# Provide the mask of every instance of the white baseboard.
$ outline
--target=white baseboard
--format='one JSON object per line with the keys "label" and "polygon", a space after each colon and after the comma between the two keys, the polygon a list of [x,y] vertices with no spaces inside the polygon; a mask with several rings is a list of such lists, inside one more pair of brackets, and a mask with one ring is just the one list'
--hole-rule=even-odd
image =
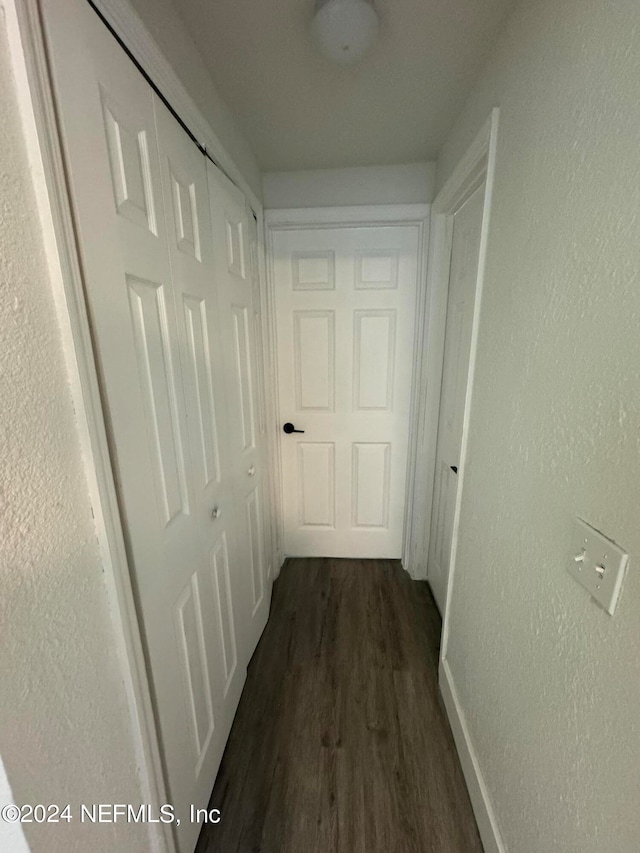
{"label": "white baseboard", "polygon": [[506,848],[502,840],[488,792],[479,764],[476,752],[470,736],[464,712],[461,707],[448,662],[444,659],[440,661],[439,676],[439,685],[457,749],[485,853],[506,853]]}

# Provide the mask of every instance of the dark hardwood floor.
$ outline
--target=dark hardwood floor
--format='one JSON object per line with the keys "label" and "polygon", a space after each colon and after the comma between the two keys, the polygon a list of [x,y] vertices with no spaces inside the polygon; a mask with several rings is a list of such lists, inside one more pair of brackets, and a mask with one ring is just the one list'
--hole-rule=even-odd
{"label": "dark hardwood floor", "polygon": [[398,562],[324,559],[288,559],[274,588],[270,619],[250,664],[247,681],[211,799],[211,807],[221,809],[221,823],[203,828],[196,853],[473,853],[482,849],[446,716],[438,699],[437,672],[440,618],[426,583],[411,581]]}

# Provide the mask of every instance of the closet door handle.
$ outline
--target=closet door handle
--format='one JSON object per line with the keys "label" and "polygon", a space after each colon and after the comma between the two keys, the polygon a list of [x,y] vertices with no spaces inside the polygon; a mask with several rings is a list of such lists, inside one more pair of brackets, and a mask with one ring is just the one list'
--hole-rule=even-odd
{"label": "closet door handle", "polygon": [[450,469],[454,474],[457,474],[458,472],[458,467],[454,465],[452,465],[451,464]]}
{"label": "closet door handle", "polygon": [[254,476],[256,471],[255,466],[251,465],[253,466],[250,466],[247,472],[249,476]]}
{"label": "closet door handle", "polygon": [[302,430],[296,429],[292,423],[288,422],[283,425],[283,430],[286,434],[297,433],[303,433],[306,431]]}
{"label": "closet door handle", "polygon": [[211,511],[211,516],[212,520],[215,520],[221,517],[221,510],[216,505]]}

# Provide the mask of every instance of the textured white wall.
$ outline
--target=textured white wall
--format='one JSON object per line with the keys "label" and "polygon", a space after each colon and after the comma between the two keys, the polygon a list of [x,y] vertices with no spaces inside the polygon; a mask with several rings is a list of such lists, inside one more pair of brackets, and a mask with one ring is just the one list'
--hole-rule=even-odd
{"label": "textured white wall", "polygon": [[262,198],[261,172],[256,157],[233,115],[220,95],[196,45],[187,31],[179,14],[179,1],[175,4],[170,0],[128,0],[160,48],[203,115],[257,197]]}
{"label": "textured white wall", "polygon": [[[0,753],[16,803],[70,803],[77,814],[79,802],[144,802],[139,784],[124,690],[117,657],[61,342],[16,101],[3,20],[0,15],[0,331]],[[94,826],[77,821],[49,826],[27,825],[24,830],[33,853],[101,853],[149,851],[146,829],[123,824]],[[15,834],[7,853],[18,849],[19,836]],[[5,785],[1,786],[1,797],[9,796]]]}
{"label": "textured white wall", "polygon": [[[457,570],[451,603],[450,665],[508,850],[514,853],[636,853],[640,848],[640,520],[640,6],[636,0],[528,0],[520,2],[440,157],[438,179],[442,183],[495,104],[501,108],[495,188],[461,520]],[[579,514],[630,551],[630,566],[616,615],[610,618],[565,571],[572,518]]]}
{"label": "textured white wall", "polygon": [[423,162],[390,166],[362,167],[288,172],[272,172],[263,174],[263,193],[265,209],[273,209],[335,206],[431,203],[435,181],[435,162]]}

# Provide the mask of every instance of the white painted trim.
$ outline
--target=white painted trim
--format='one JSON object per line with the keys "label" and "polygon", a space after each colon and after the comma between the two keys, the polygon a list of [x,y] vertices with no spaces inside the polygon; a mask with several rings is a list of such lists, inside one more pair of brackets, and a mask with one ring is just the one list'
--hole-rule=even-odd
{"label": "white painted trim", "polygon": [[451,215],[460,208],[482,182],[487,173],[489,152],[493,136],[497,130],[499,108],[494,108],[491,114],[443,186],[433,202],[434,213]]}
{"label": "white painted trim", "polygon": [[262,210],[262,202],[251,188],[230,154],[226,151],[212,127],[199,109],[137,14],[127,0],[91,0],[136,58],[146,72],[199,141],[207,150],[226,174],[241,190],[256,214]]}
{"label": "white painted trim", "polygon": [[422,411],[421,396],[428,364],[425,360],[427,333],[429,322],[429,293],[427,287],[427,277],[430,230],[430,205],[420,221],[416,318],[413,354],[413,373],[411,389],[410,420],[408,453],[402,564],[412,578],[417,579],[419,575],[414,560],[415,551],[413,544],[421,525],[416,512],[416,497],[421,485],[417,474]]}
{"label": "white painted trim", "polygon": [[464,712],[461,706],[448,662],[443,660],[440,664],[439,673],[439,685],[456,746],[485,853],[506,853],[493,808],[480,766]]}
{"label": "white painted trim", "polygon": [[[3,0],[7,23],[10,49],[45,245],[45,249],[60,326],[85,465],[85,470],[100,549],[121,672],[127,696],[130,725],[140,779],[146,801],[155,807],[168,802],[146,668],[129,571],[108,445],[72,218],[37,0]],[[166,824],[148,824],[150,850],[156,853],[172,853],[176,849],[171,827]]]}
{"label": "white painted trim", "polygon": [[275,309],[272,305],[272,298],[269,275],[269,266],[267,262],[267,235],[264,212],[257,214],[258,235],[260,290],[262,323],[265,405],[269,494],[271,511],[271,532],[272,552],[269,558],[272,562],[270,580],[275,579],[279,574],[283,561],[279,531],[280,508],[279,473],[280,467],[279,444],[279,429],[277,421],[277,376],[275,342],[275,330],[272,326],[272,319],[275,315]]}
{"label": "white painted trim", "polygon": [[[414,372],[412,377],[405,516],[402,562],[406,570],[413,575],[412,546],[416,481],[416,456],[418,449],[419,421],[422,408],[419,401],[419,391],[422,380],[423,362],[420,354],[424,348],[428,302],[426,290],[427,251],[431,206],[427,204],[407,204],[317,208],[302,208],[265,210],[265,223],[267,238],[267,259],[268,295],[270,306],[270,318],[274,361],[277,357],[275,280],[273,242],[275,231],[309,228],[328,228],[412,225],[418,227],[417,318],[414,341]],[[283,476],[279,432],[282,421],[279,409],[279,393],[277,371],[274,370],[275,418],[277,465],[277,502],[279,523],[278,530],[280,544],[284,543],[284,534],[281,509],[283,497]]]}
{"label": "white painted trim", "polygon": [[285,559],[284,548],[284,531],[282,507],[283,503],[282,459],[279,435],[281,424],[279,400],[279,381],[277,367],[277,320],[275,292],[275,275],[273,265],[273,236],[274,230],[269,223],[269,211],[265,211],[264,220],[266,256],[266,276],[268,323],[271,343],[273,347],[272,354],[272,391],[273,397],[271,411],[267,414],[270,421],[270,432],[274,436],[273,449],[274,480],[273,485],[274,509],[276,516],[276,550],[277,558],[275,570],[277,577]]}
{"label": "white painted trim", "polygon": [[426,579],[435,468],[435,462],[447,308],[447,297],[452,234],[452,221],[450,217],[436,217],[432,216],[429,239],[426,296],[427,300],[425,338],[421,356],[421,389],[416,456],[415,489],[412,528],[414,532],[411,543],[412,576],[417,579]]}

